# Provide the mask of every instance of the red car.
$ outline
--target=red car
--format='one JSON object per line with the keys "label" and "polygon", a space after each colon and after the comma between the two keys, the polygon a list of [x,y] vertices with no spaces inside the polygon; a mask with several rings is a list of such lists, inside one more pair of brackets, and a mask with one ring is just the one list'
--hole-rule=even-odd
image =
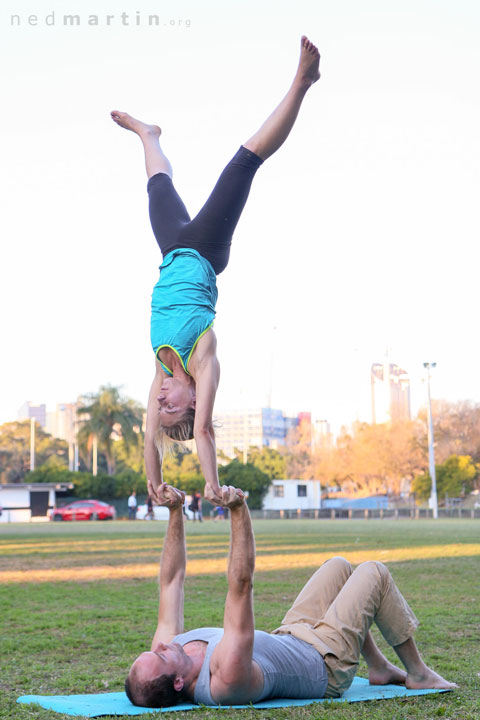
{"label": "red car", "polygon": [[50,519],[55,521],[72,520],[78,521],[81,520],[103,520],[114,519],[116,516],[116,511],[114,507],[101,501],[95,500],[79,500],[62,507],[55,507],[50,513]]}

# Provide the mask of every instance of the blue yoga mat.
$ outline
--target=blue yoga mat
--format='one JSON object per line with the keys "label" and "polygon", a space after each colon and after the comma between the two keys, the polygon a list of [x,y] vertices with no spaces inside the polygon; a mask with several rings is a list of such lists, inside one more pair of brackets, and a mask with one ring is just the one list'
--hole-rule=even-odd
{"label": "blue yoga mat", "polygon": [[[152,713],[192,710],[201,706],[192,703],[180,704],[172,707],[155,709],[138,707],[131,704],[124,692],[115,692],[86,695],[52,696],[27,695],[18,698],[17,703],[37,703],[43,708],[74,716],[97,717],[107,715],[139,715],[147,712]],[[423,695],[441,692],[445,690],[409,690],[402,686],[395,685],[375,686],[369,684],[367,679],[356,677],[351,687],[341,698],[333,700],[317,699],[274,699],[256,703],[252,707],[264,709],[295,706],[304,706],[319,702],[354,702]],[[252,705],[239,705],[230,707],[239,708],[248,708]],[[227,706],[219,706],[219,709]]]}

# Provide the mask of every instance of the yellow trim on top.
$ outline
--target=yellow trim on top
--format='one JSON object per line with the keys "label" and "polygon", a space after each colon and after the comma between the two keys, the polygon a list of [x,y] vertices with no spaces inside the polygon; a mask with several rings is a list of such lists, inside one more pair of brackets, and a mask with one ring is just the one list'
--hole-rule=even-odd
{"label": "yellow trim on top", "polygon": [[201,338],[208,330],[212,328],[214,321],[212,321],[212,323],[199,335],[192,348],[192,349],[189,354],[187,361],[187,369],[192,355],[198,343]]}
{"label": "yellow trim on top", "polygon": [[156,357],[163,366],[173,375],[173,371],[162,361],[159,359],[158,355],[161,349],[166,348],[172,349],[175,352],[179,359],[183,369],[187,374],[189,374],[187,370],[184,365],[183,361],[180,355],[176,349],[172,346],[167,344],[165,344],[158,347],[156,353],[155,352]]}
{"label": "yellow trim on top", "polygon": [[182,366],[182,367],[186,374],[191,375],[188,371],[188,366],[193,353],[198,343],[201,338],[207,331],[213,327],[214,321],[212,321],[210,325],[199,335],[194,344],[189,354],[187,361],[187,365],[186,368],[181,357],[178,351],[172,346],[167,344],[161,345],[157,348],[155,355],[157,359],[173,376],[173,372],[158,356],[161,349],[166,348],[173,350],[178,357]]}

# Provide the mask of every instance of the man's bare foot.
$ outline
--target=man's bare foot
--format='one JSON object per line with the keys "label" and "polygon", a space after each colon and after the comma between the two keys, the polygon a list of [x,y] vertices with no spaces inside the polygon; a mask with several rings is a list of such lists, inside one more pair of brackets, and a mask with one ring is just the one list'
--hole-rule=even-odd
{"label": "man's bare foot", "polygon": [[308,87],[317,81],[320,77],[319,67],[320,59],[320,54],[316,46],[311,43],[306,36],[302,36],[301,41],[301,51],[298,69],[297,70],[296,79],[303,85]]}
{"label": "man's bare foot", "polygon": [[378,665],[369,667],[369,683],[372,685],[378,685],[395,684],[404,685],[408,674],[403,670],[394,665],[388,661],[385,661]]}
{"label": "man's bare foot", "polygon": [[156,125],[149,125],[138,120],[126,113],[114,110],[111,114],[112,119],[119,125],[124,128],[134,132],[140,136],[145,135],[150,135],[159,137],[161,133],[160,127]]}
{"label": "man's bare foot", "polygon": [[446,689],[450,690],[459,687],[456,683],[449,682],[429,668],[425,666],[423,671],[415,674],[411,673],[408,674],[406,679],[405,684],[408,689]]}

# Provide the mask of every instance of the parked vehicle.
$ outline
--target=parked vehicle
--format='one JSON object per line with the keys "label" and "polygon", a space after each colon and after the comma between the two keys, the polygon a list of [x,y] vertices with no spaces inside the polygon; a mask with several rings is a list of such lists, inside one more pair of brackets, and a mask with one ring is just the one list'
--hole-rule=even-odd
{"label": "parked vehicle", "polygon": [[137,511],[136,518],[142,520],[147,520],[151,519],[156,520],[168,520],[169,516],[168,508],[154,505],[153,508],[153,519],[148,513],[148,508],[147,504],[142,504],[137,507]]}
{"label": "parked vehicle", "polygon": [[[167,507],[153,505],[153,519],[148,513],[148,508],[147,504],[142,504],[137,507],[136,519],[141,520],[160,520],[167,521],[169,518],[169,512]],[[191,501],[191,497],[187,495],[184,507],[184,516],[186,520],[193,519],[193,513],[187,508]]]}
{"label": "parked vehicle", "polygon": [[116,511],[114,507],[104,502],[96,500],[79,500],[70,503],[62,507],[55,507],[50,512],[50,520],[57,521],[62,521],[73,520],[77,521],[84,520],[107,520],[116,518]]}

